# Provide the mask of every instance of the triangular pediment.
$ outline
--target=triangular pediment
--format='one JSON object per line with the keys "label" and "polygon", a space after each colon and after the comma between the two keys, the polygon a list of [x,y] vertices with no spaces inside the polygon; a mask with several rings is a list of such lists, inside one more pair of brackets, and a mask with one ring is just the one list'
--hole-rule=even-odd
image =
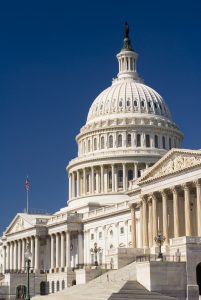
{"label": "triangular pediment", "polygon": [[17,214],[16,216],[7,228],[5,232],[5,234],[10,234],[17,233],[17,232],[25,230],[34,226],[24,218],[23,217],[21,214]]}
{"label": "triangular pediment", "polygon": [[190,150],[172,149],[165,155],[139,179],[138,183],[142,183],[143,182],[148,181],[173,174],[182,171],[186,169],[192,168],[196,166],[201,165],[201,150]]}

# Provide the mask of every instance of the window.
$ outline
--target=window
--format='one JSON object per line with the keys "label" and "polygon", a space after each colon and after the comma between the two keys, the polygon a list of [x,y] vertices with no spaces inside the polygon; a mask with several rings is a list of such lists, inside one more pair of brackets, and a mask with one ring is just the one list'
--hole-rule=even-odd
{"label": "window", "polygon": [[99,232],[99,239],[102,239],[102,232]]}
{"label": "window", "polygon": [[112,238],[113,234],[113,230],[110,230],[110,235]]}
{"label": "window", "polygon": [[157,104],[155,102],[154,105],[155,109],[157,109]]}
{"label": "window", "polygon": [[88,152],[90,152],[91,148],[91,143],[89,139],[88,141]]}
{"label": "window", "polygon": [[120,227],[120,234],[124,234],[124,227]]}
{"label": "window", "polygon": [[104,137],[102,135],[101,140],[101,149],[104,149]]}
{"label": "window", "polygon": [[147,133],[146,136],[146,147],[150,147],[150,137]]}
{"label": "window", "polygon": [[118,136],[118,147],[122,147],[122,135],[120,133]]}
{"label": "window", "polygon": [[155,148],[158,148],[158,136],[156,134],[154,138],[155,144]]}
{"label": "window", "polygon": [[149,108],[151,108],[151,102],[149,100],[148,103]]}
{"label": "window", "polygon": [[172,142],[170,137],[169,139],[169,149],[173,148],[172,147]]}
{"label": "window", "polygon": [[163,149],[166,149],[165,141],[165,137],[163,135],[162,139],[162,143]]}
{"label": "window", "polygon": [[135,100],[134,102],[134,106],[137,106],[137,101]]}
{"label": "window", "polygon": [[111,134],[109,137],[109,148],[113,148],[113,136]]}
{"label": "window", "polygon": [[131,147],[131,134],[127,134],[127,147]]}
{"label": "window", "polygon": [[128,181],[132,180],[133,178],[133,170],[129,169],[128,172]]}
{"label": "window", "polygon": [[141,101],[141,106],[144,107],[144,101]]}
{"label": "window", "polygon": [[130,101],[128,99],[126,103],[128,107],[129,105],[130,107]]}
{"label": "window", "polygon": [[97,140],[98,139],[94,138],[94,150],[97,150]]}
{"label": "window", "polygon": [[139,134],[137,134],[137,147],[141,147],[141,135]]}
{"label": "window", "polygon": [[87,192],[89,192],[89,182],[90,178],[89,180],[89,175],[88,173],[86,180],[87,178]]}
{"label": "window", "polygon": [[112,173],[110,170],[108,173],[108,188],[111,189],[112,189]]}
{"label": "window", "polygon": [[118,170],[118,188],[123,188],[123,171],[122,170]]}
{"label": "window", "polygon": [[94,234],[92,232],[91,236],[91,240],[94,240]]}
{"label": "window", "polygon": [[119,107],[122,107],[122,101],[119,102]]}

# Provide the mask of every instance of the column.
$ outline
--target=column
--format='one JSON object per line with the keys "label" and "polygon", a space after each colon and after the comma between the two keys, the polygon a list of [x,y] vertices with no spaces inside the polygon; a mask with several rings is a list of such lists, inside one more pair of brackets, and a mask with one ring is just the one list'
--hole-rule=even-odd
{"label": "column", "polygon": [[92,165],[91,170],[91,194],[94,194],[94,168]]}
{"label": "column", "polygon": [[126,239],[125,240],[126,248],[129,248],[128,239],[128,221],[127,219],[124,223],[125,227],[125,237]]}
{"label": "column", "polygon": [[155,243],[154,239],[157,235],[157,199],[155,195],[153,193],[152,195],[152,223],[153,227],[152,229],[153,237],[152,235],[153,241],[154,245]]}
{"label": "column", "polygon": [[112,192],[116,191],[115,190],[115,183],[114,178],[115,180],[114,175],[114,164],[111,165],[112,177]]}
{"label": "column", "polygon": [[5,274],[7,262],[6,254],[7,250],[7,246],[4,246],[3,249],[3,268],[2,272]]}
{"label": "column", "polygon": [[201,217],[200,219],[201,213],[201,184],[199,180],[198,179],[195,183],[196,187],[196,196],[197,212],[197,235],[200,236],[201,236]]}
{"label": "column", "polygon": [[48,234],[46,237],[46,250],[45,265],[45,269],[49,270],[50,268],[51,257],[50,256],[51,250],[50,237]]}
{"label": "column", "polygon": [[75,174],[76,173],[72,172],[72,198],[76,197],[75,196]]}
{"label": "column", "polygon": [[18,259],[17,266],[18,270],[21,270],[21,255],[22,257],[21,252],[21,240],[18,240]]}
{"label": "column", "polygon": [[35,252],[34,245],[34,237],[30,237],[30,250],[32,254],[30,266],[32,268],[34,268]]}
{"label": "column", "polygon": [[173,208],[174,224],[174,237],[178,237],[179,235],[179,220],[178,205],[178,192],[176,187],[175,186],[172,190],[173,194]]}
{"label": "column", "polygon": [[101,165],[101,193],[105,192],[104,191],[104,167],[105,166]]}
{"label": "column", "polygon": [[88,230],[85,230],[84,233],[84,264],[88,264],[89,263],[88,258],[89,245],[88,244]]}
{"label": "column", "polygon": [[86,193],[86,170],[87,169],[83,168],[83,190],[82,188],[83,191],[84,196]]}
{"label": "column", "polygon": [[25,250],[26,240],[24,239],[22,239],[22,264],[21,268],[23,272],[25,269],[25,259],[24,254],[25,256]]}
{"label": "column", "polygon": [[6,266],[6,270],[10,270],[10,243],[7,243],[7,249],[6,247],[7,251],[7,255]]}
{"label": "column", "polygon": [[96,193],[99,193],[99,184],[100,186],[99,181],[99,172],[97,168],[96,173],[96,180],[95,178],[96,182]]}
{"label": "column", "polygon": [[149,221],[148,230],[149,228],[148,232],[149,240],[149,247],[152,247],[153,243],[153,232],[152,234],[153,224],[152,209],[152,199],[150,198],[148,202],[148,207]]}
{"label": "column", "polygon": [[126,183],[126,165],[127,164],[123,163],[123,191],[126,191],[127,190]]}
{"label": "column", "polygon": [[119,248],[119,222],[117,222],[115,223],[116,231],[116,248]]}
{"label": "column", "polygon": [[57,233],[56,236],[56,267],[57,269],[60,265],[59,256],[60,258],[59,244],[59,233]]}
{"label": "column", "polygon": [[184,203],[185,219],[185,235],[187,236],[191,236],[192,234],[191,229],[190,212],[190,193],[189,186],[188,184],[184,184],[183,186],[184,192]]}
{"label": "column", "polygon": [[104,192],[107,193],[108,187],[108,170],[106,167],[104,170]]}
{"label": "column", "polygon": [[40,253],[39,248],[39,236],[36,235],[35,238],[35,271],[39,269],[39,263],[40,259],[39,256]]}
{"label": "column", "polygon": [[81,196],[80,195],[80,175],[78,170],[77,172],[77,197]]}
{"label": "column", "polygon": [[147,211],[146,198],[143,197],[142,201],[143,211],[143,239],[144,237],[143,242],[143,247],[148,247],[148,241],[147,228],[148,230],[147,223]]}
{"label": "column", "polygon": [[69,201],[72,197],[72,176],[70,172],[69,175]]}
{"label": "column", "polygon": [[78,232],[78,264],[83,264],[83,237],[82,232]]}
{"label": "column", "polygon": [[132,248],[136,248],[136,221],[135,208],[135,204],[132,204],[131,207],[131,238]]}
{"label": "column", "polygon": [[17,252],[17,241],[12,242],[14,243],[13,252],[13,269],[16,270],[17,270],[17,258],[16,260]]}
{"label": "column", "polygon": [[10,245],[10,269],[13,270],[14,269],[13,262],[13,242],[11,242]]}
{"label": "column", "polygon": [[64,248],[65,250],[64,245],[64,234],[62,231],[61,236],[61,268],[64,268],[65,266],[65,261]]}
{"label": "column", "polygon": [[54,236],[52,233],[51,238],[51,269],[54,269],[55,266],[54,261]]}
{"label": "column", "polygon": [[163,223],[163,234],[165,237],[165,244],[167,245],[169,241],[168,228],[168,212],[167,199],[167,195],[165,191],[163,191],[165,190],[161,191],[162,199],[162,207]]}
{"label": "column", "polygon": [[140,247],[143,248],[143,213],[142,204],[142,200],[139,205],[140,211]]}
{"label": "column", "polygon": [[137,179],[138,175],[138,166],[136,162],[134,165],[134,178]]}
{"label": "column", "polygon": [[118,170],[117,172],[117,166],[114,170],[114,187],[116,193],[118,189],[118,183],[117,174]]}
{"label": "column", "polygon": [[70,266],[70,233],[68,230],[66,233],[66,268],[69,268]]}

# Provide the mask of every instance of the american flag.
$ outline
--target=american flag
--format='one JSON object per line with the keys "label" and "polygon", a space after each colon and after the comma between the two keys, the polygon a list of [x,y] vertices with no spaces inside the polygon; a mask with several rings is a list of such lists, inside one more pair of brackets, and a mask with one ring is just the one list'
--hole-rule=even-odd
{"label": "american flag", "polygon": [[26,188],[27,193],[29,190],[29,180],[27,175],[25,184]]}

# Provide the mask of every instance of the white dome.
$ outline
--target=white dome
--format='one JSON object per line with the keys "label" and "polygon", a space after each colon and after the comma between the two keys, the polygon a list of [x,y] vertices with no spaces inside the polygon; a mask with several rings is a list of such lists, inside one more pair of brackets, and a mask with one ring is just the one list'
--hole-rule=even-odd
{"label": "white dome", "polygon": [[97,121],[100,119],[105,119],[118,117],[120,113],[121,114],[128,115],[128,117],[132,117],[132,114],[144,114],[159,115],[171,120],[171,116],[168,108],[165,102],[161,96],[153,89],[146,85],[132,78],[121,80],[114,80],[113,85],[101,92],[92,104],[87,117],[87,123]]}

